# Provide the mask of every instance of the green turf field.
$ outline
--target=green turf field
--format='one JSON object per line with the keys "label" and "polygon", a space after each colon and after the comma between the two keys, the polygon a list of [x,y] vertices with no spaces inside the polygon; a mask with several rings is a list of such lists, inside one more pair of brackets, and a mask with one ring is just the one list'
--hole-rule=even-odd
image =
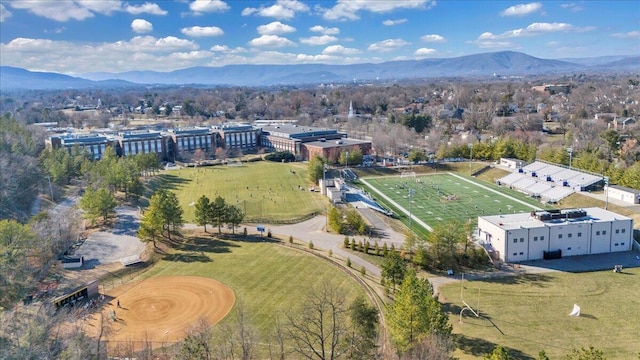
{"label": "green turf field", "polygon": [[[367,183],[387,196],[400,207],[411,212],[414,217],[421,220],[430,226],[453,219],[476,222],[478,216],[532,211],[536,207],[541,207],[540,203],[521,194],[508,189],[500,188],[492,184],[480,182],[472,178],[447,174],[442,174],[402,177],[398,176],[388,177],[367,178],[362,181]],[[370,194],[378,200],[382,197],[374,191]],[[395,209],[400,211],[399,216],[408,216],[400,209]],[[413,195],[410,203],[410,191]]]}
{"label": "green turf field", "polygon": [[[640,268],[628,268],[622,274],[608,271],[581,273],[564,273],[556,272],[464,282],[463,299],[475,309],[479,307],[482,318],[474,318],[467,310],[461,324],[458,318],[462,305],[461,296],[461,284],[457,282],[440,288],[440,294],[450,315],[450,321],[458,338],[459,349],[453,354],[462,360],[482,358],[484,354],[491,352],[497,344],[507,348],[512,359],[536,359],[539,351],[544,350],[551,359],[563,359],[572,349],[593,346],[603,351],[606,359],[636,359],[640,350],[637,331],[640,323],[640,316],[637,311],[640,288],[637,284],[640,273]],[[581,308],[581,316],[576,318],[567,315],[577,303]]]}
{"label": "green turf field", "polygon": [[[259,344],[269,343],[273,334],[276,318],[284,321],[284,311],[295,310],[304,305],[302,301],[312,288],[319,286],[324,282],[344,295],[348,306],[357,295],[366,296],[358,283],[334,265],[301,251],[265,242],[234,241],[214,238],[208,235],[187,236],[185,243],[179,249],[164,256],[149,270],[143,274],[144,278],[159,276],[181,275],[202,276],[217,279],[234,290],[237,302],[242,302],[248,317],[249,325],[257,330],[260,337]],[[234,316],[228,316],[222,323],[234,324]]]}
{"label": "green turf field", "polygon": [[256,221],[275,222],[294,219],[299,219],[314,213],[324,211],[326,201],[319,192],[309,192],[310,185],[307,174],[307,165],[300,163],[289,163],[285,164],[263,161],[247,163],[242,166],[218,166],[165,171],[160,176],[162,185],[176,194],[184,210],[184,217],[187,222],[194,222],[194,204],[200,196],[205,195],[212,201],[218,196],[224,197],[227,203],[238,207],[245,212],[245,221]]}

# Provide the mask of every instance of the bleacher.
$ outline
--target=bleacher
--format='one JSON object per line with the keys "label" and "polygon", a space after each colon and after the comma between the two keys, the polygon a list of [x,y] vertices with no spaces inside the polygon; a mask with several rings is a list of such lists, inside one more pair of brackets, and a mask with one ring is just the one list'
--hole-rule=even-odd
{"label": "bleacher", "polygon": [[515,172],[509,174],[497,180],[497,184],[507,186],[518,190],[535,197],[539,197],[544,201],[552,203],[557,202],[577,191],[583,191],[603,180],[602,176],[579,171],[540,161],[536,161],[519,169]]}
{"label": "bleacher", "polygon": [[544,192],[540,195],[543,200],[549,203],[555,203],[574,193],[575,191],[574,189],[569,187],[556,186]]}

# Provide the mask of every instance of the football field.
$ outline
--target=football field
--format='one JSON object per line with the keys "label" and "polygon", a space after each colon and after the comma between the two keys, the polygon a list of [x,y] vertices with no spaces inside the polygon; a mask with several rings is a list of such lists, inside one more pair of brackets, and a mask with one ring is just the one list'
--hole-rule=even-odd
{"label": "football field", "polygon": [[470,221],[475,223],[478,216],[503,214],[521,212],[528,212],[542,207],[540,203],[517,192],[498,187],[492,184],[483,183],[471,178],[449,173],[432,175],[380,177],[361,179],[361,181],[370,187],[371,195],[377,200],[381,200],[393,208],[399,216],[408,218],[409,212],[417,223],[423,222],[431,227],[440,222],[445,222],[455,219],[464,222]]}

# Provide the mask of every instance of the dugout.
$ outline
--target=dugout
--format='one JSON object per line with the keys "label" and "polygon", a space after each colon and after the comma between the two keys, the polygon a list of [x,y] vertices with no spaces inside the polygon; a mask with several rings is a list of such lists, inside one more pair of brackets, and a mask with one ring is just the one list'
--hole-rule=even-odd
{"label": "dugout", "polygon": [[56,309],[58,309],[68,305],[75,305],[75,303],[81,301],[85,301],[90,298],[97,297],[99,293],[98,286],[99,288],[99,283],[96,279],[95,281],[79,287],[66,294],[65,294],[54,299],[51,303],[55,305]]}

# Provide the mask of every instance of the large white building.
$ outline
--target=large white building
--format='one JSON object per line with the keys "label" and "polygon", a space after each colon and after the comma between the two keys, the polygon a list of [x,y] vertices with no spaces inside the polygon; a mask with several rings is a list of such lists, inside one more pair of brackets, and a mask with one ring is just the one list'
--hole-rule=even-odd
{"label": "large white building", "polygon": [[478,235],[483,243],[489,244],[501,260],[507,262],[517,262],[530,260],[545,259],[561,256],[572,256],[627,251],[632,249],[633,219],[599,208],[587,208],[585,209],[575,209],[536,211],[529,213],[524,213],[497,215],[478,217]]}

